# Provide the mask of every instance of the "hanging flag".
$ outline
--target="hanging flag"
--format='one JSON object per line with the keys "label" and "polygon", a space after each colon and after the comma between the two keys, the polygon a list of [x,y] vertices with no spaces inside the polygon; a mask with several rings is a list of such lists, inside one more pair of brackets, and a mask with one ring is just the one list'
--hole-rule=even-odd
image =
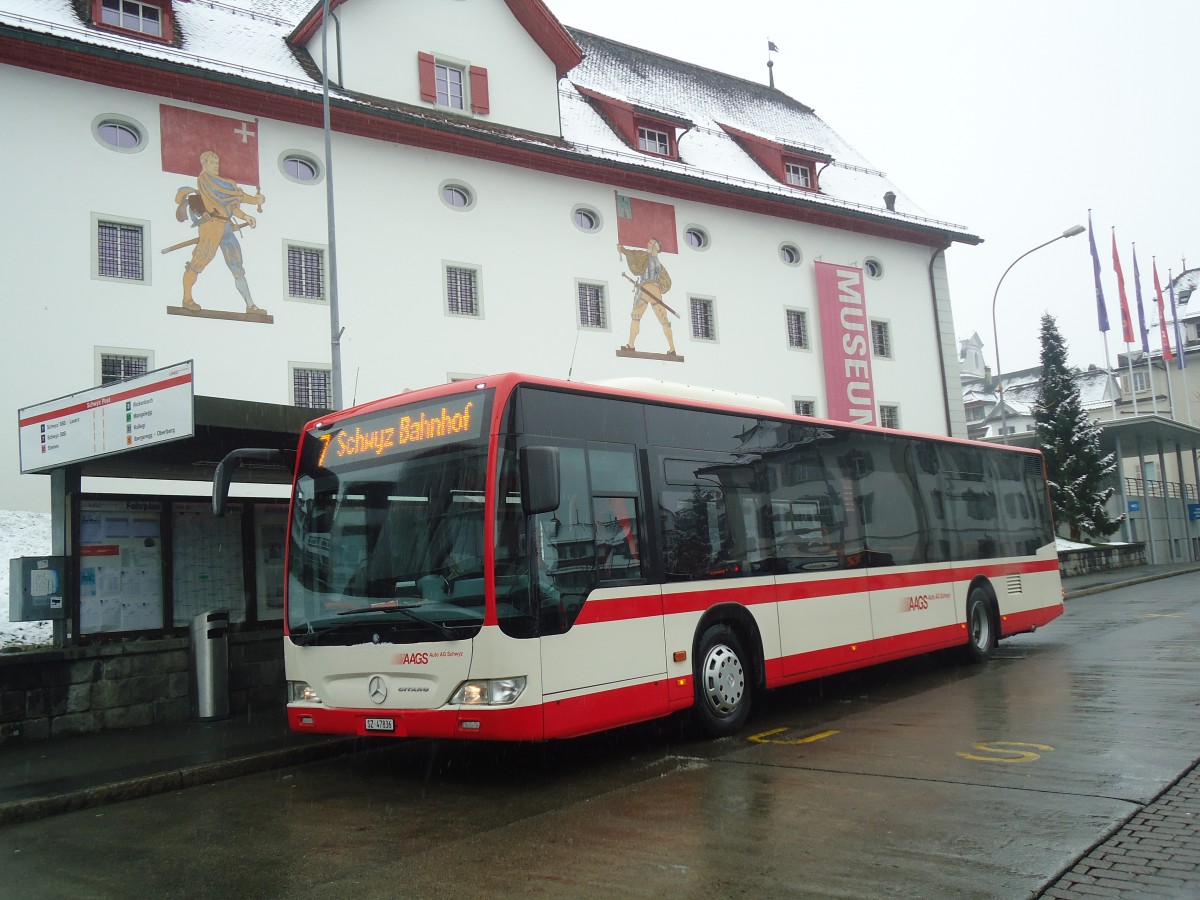
{"label": "hanging flag", "polygon": [[1162,349],[1163,359],[1169,362],[1174,360],[1174,355],[1172,351],[1168,333],[1166,312],[1159,278],[1156,267],[1156,260],[1152,261],[1154,286],[1156,292],[1159,317],[1159,326]]}
{"label": "hanging flag", "polygon": [[1185,356],[1184,343],[1181,339],[1179,318],[1177,314],[1174,287],[1174,281],[1170,269],[1168,275],[1169,293],[1172,319],[1175,336],[1175,345],[1178,349],[1178,365],[1181,370],[1186,367]]}
{"label": "hanging flag", "polygon": [[615,192],[616,198],[618,243],[624,246],[644,249],[651,238],[658,241],[661,253],[678,253],[676,228],[675,209],[673,205],[629,197]]}
{"label": "hanging flag", "polygon": [[1098,325],[1101,332],[1107,332],[1110,327],[1103,295],[1101,280],[1100,267],[1096,245],[1092,228],[1091,210],[1089,210],[1088,221],[1088,230],[1091,256],[1093,261],[1094,278],[1097,304]]}
{"label": "hanging flag", "polygon": [[220,175],[244,185],[259,185],[258,146],[258,121],[252,117],[231,118],[183,108],[160,105],[160,122],[162,171],[196,177],[203,169],[199,156],[208,150],[218,154]]}
{"label": "hanging flag", "polygon": [[1112,234],[1112,249],[1113,265],[1117,278],[1119,293],[1120,310],[1123,342],[1130,344],[1134,341],[1133,329],[1127,295],[1115,237],[1115,227]]}
{"label": "hanging flag", "polygon": [[1141,336],[1141,352],[1150,355],[1150,329],[1146,328],[1146,307],[1141,304],[1141,275],[1138,269],[1138,245],[1133,244],[1133,286],[1134,292],[1138,298],[1138,332]]}
{"label": "hanging flag", "polygon": [[779,52],[776,44],[772,41],[768,41],[768,46],[769,52]]}

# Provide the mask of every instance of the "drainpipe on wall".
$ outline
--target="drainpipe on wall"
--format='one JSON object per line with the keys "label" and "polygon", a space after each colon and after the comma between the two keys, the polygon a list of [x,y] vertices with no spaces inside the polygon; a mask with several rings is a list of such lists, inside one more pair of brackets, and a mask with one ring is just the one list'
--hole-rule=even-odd
{"label": "drainpipe on wall", "polygon": [[[945,253],[945,246],[935,249],[931,256],[928,268],[928,274],[932,306],[933,318],[935,325],[940,377],[943,389],[942,394],[947,436],[954,436],[952,421],[946,369],[945,357],[941,332],[941,323],[938,312],[938,300],[934,272],[934,265],[939,255]],[[961,383],[959,389],[961,395]]]}

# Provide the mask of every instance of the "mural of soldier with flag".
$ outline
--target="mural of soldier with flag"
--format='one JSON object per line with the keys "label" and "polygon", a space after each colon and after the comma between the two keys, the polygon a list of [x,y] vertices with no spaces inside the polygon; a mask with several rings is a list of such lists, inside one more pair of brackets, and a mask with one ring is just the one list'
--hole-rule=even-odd
{"label": "mural of soldier with flag", "polygon": [[[660,257],[661,252],[676,252],[674,206],[627,197],[617,194],[618,253],[636,279],[622,272],[623,277],[634,284],[633,304],[628,342],[616,351],[618,356],[635,356],[683,362],[675,347],[672,327],[668,315],[680,316],[664,299],[664,294],[672,288],[670,276]],[[648,307],[652,309],[662,328],[668,347],[667,354],[637,352],[635,345],[640,332],[640,322]],[[661,240],[656,234],[665,235]]]}
{"label": "mural of soldier with flag", "polygon": [[[195,187],[185,186],[175,191],[176,217],[179,222],[189,221],[199,236],[164,249],[163,253],[193,246],[191,258],[184,264],[182,306],[168,311],[195,315],[203,309],[193,296],[193,288],[200,275],[219,251],[233,276],[235,285],[245,304],[245,315],[237,317],[270,322],[267,312],[253,302],[247,278],[238,234],[244,227],[254,228],[257,220],[242,208],[243,203],[255,205],[260,214],[266,198],[258,188],[253,195],[241,189],[238,181],[254,183],[258,180],[257,135],[246,121],[164,106],[161,111],[163,130],[163,171],[194,174],[198,160],[200,169]],[[230,163],[226,172],[221,172],[223,159]]]}

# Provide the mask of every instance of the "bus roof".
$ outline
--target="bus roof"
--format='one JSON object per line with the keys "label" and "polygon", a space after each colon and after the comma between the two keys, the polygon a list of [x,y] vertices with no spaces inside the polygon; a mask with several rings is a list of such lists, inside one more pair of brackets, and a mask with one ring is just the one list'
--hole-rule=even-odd
{"label": "bus roof", "polygon": [[922,438],[947,443],[1041,456],[1039,449],[996,444],[937,434],[907,431],[798,415],[788,410],[782,402],[763,396],[663,381],[644,377],[617,378],[594,382],[572,381],[510,372],[441,384],[404,392],[362,404],[310,421],[305,427],[305,432],[318,425],[327,425],[347,417],[378,413],[399,405],[426,402],[442,397],[475,390],[494,389],[504,397],[521,385],[533,385],[562,391],[600,396],[622,397],[660,404],[759,416],[767,413],[771,418],[815,423],[846,429]]}

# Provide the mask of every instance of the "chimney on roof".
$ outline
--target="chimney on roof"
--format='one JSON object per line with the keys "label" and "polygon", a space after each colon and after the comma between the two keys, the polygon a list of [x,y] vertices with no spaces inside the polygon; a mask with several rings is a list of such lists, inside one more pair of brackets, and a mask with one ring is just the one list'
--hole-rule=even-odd
{"label": "chimney on roof", "polygon": [[892,191],[888,190],[884,195],[884,201],[888,211],[895,211],[896,194]]}

